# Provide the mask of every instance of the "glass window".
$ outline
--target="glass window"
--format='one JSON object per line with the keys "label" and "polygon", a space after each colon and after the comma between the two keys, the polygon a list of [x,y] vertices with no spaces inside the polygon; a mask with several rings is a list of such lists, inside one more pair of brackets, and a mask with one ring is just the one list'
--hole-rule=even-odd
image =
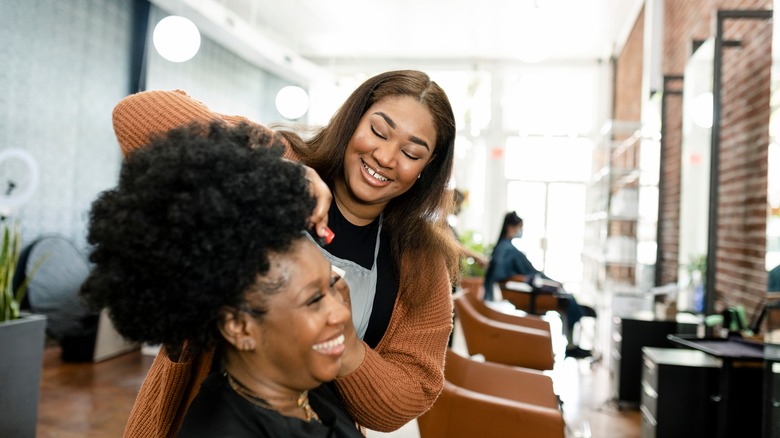
{"label": "glass window", "polygon": [[572,181],[587,182],[590,178],[593,143],[591,139],[583,138],[557,137],[508,137],[506,141],[505,162],[506,166],[505,173],[507,179],[530,181]]}
{"label": "glass window", "polygon": [[596,94],[599,90],[596,69],[591,67],[575,68],[545,68],[539,67],[530,71],[508,77],[504,95],[501,102],[504,117],[503,124],[504,129],[510,132],[533,135],[588,135],[593,131],[598,105]]}
{"label": "glass window", "polygon": [[456,120],[456,125],[459,132],[467,133],[474,137],[478,137],[483,130],[487,128],[491,120],[491,109],[492,77],[489,72],[473,71],[437,71],[430,73],[431,78],[444,89],[451,103]]}
{"label": "glass window", "polygon": [[576,289],[575,284],[582,279],[582,267],[581,256],[584,231],[585,183],[531,182],[511,181],[508,185],[508,207],[523,218],[523,238],[514,240],[513,244],[525,254],[538,270],[544,271],[549,277],[565,283],[568,290]]}

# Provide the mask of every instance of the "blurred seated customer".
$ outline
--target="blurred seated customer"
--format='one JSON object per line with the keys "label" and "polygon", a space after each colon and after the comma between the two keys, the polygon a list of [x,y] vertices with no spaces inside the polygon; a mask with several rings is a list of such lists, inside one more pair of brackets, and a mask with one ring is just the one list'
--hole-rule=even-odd
{"label": "blurred seated customer", "polygon": [[344,284],[305,230],[315,204],[301,165],[280,158],[283,148],[278,137],[243,124],[232,127],[218,123],[178,128],[159,136],[124,160],[117,188],[102,193],[91,208],[88,239],[94,268],[80,292],[93,309],[106,308],[118,331],[129,340],[165,345],[173,349],[187,341],[190,347],[203,351],[216,348],[214,365],[184,417],[178,437],[278,437],[282,436],[363,437],[337,397],[322,383],[334,380],[340,369],[347,324],[352,320]]}
{"label": "blurred seated customer", "polygon": [[567,340],[566,357],[583,358],[591,356],[592,352],[578,346],[573,340],[574,325],[584,316],[596,316],[595,310],[587,306],[580,305],[572,294],[565,291],[561,283],[551,279],[535,268],[526,255],[512,244],[512,239],[522,237],[523,229],[523,220],[514,211],[506,214],[503,221],[501,232],[492,253],[490,262],[485,276],[484,287],[484,300],[493,301],[493,287],[495,283],[506,281],[517,275],[522,275],[531,286],[543,291],[548,290],[558,298],[559,308],[564,324],[563,329]]}

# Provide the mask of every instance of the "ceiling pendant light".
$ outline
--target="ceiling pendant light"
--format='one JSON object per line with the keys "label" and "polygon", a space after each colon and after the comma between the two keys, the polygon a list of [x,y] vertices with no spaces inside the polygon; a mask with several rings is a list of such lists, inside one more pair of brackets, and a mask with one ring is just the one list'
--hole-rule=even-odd
{"label": "ceiling pendant light", "polygon": [[171,15],[166,17],[159,21],[155,27],[153,34],[153,42],[156,50],[162,57],[169,61],[178,63],[188,61],[198,52],[201,41],[201,36],[195,24],[187,18],[180,16]]}
{"label": "ceiling pendant light", "polygon": [[306,90],[298,86],[294,86],[285,86],[277,93],[275,101],[278,112],[287,119],[294,120],[303,116],[307,111],[309,107],[309,99]]}

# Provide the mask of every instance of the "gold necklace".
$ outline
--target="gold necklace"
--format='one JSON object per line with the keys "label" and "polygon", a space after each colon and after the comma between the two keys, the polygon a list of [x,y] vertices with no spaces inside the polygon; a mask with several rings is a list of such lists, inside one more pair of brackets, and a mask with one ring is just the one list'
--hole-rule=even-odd
{"label": "gold necklace", "polygon": [[[226,372],[225,374],[227,377],[230,387],[240,396],[254,405],[273,410],[282,413],[278,409],[274,408],[269,402],[255,394],[248,388],[237,380],[230,374]],[[305,417],[305,421],[310,422],[314,420],[320,421],[315,411],[314,412],[309,403],[307,390],[300,392],[296,400],[296,407],[302,409]]]}

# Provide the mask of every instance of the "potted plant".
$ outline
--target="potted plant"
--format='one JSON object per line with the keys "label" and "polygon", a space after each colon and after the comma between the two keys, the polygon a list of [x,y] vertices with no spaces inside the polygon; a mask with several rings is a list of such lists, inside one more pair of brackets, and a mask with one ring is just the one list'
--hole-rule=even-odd
{"label": "potted plant", "polygon": [[[481,266],[471,257],[463,257],[461,260],[461,287],[464,289],[470,289],[478,293],[484,281],[485,268]],[[468,230],[459,235],[459,239],[464,248],[479,254],[489,254],[490,248],[485,246],[480,234]]]}
{"label": "potted plant", "polygon": [[0,345],[4,351],[0,355],[0,380],[3,386],[0,392],[0,436],[7,437],[36,436],[36,428],[45,337],[46,317],[21,312],[21,306],[31,274],[14,290],[13,279],[19,260],[21,249],[19,226],[4,219],[0,222],[0,231],[2,239],[0,243]]}

